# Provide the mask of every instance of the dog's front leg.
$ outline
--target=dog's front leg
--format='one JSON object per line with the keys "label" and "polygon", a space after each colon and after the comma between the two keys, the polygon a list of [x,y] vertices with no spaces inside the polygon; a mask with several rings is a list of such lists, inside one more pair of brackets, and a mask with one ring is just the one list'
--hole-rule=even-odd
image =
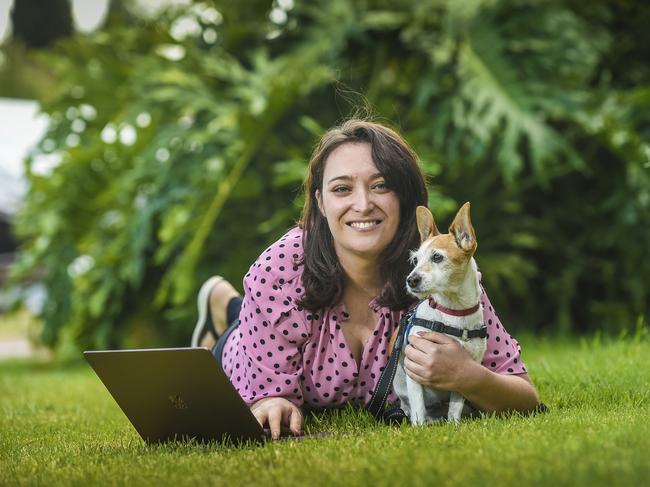
{"label": "dog's front leg", "polygon": [[457,423],[460,421],[462,414],[465,400],[464,397],[456,392],[451,392],[450,397],[448,415],[448,420]]}
{"label": "dog's front leg", "polygon": [[410,417],[410,408],[407,383],[407,375],[404,368],[403,361],[403,356],[400,356],[399,362],[393,382],[393,390],[400,400],[400,406],[406,415]]}
{"label": "dog's front leg", "polygon": [[410,417],[412,425],[423,425],[426,421],[426,406],[424,398],[424,393],[423,386],[407,375],[406,379],[410,409]]}

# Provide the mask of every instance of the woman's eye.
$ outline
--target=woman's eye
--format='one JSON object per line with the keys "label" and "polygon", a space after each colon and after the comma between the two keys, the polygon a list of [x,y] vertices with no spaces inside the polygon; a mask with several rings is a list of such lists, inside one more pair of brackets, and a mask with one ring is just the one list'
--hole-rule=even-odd
{"label": "woman's eye", "polygon": [[376,183],[373,187],[373,189],[382,190],[387,190],[389,189],[386,183],[384,182],[378,182],[380,183]]}
{"label": "woman's eye", "polygon": [[340,193],[344,192],[348,190],[348,188],[344,186],[338,186],[332,189],[332,191],[336,193]]}
{"label": "woman's eye", "polygon": [[434,263],[439,263],[443,260],[443,256],[442,255],[438,253],[434,253],[431,259]]}

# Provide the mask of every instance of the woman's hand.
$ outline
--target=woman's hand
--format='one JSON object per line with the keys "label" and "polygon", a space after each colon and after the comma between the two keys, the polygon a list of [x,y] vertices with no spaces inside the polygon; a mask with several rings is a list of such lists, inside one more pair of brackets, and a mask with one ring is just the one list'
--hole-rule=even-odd
{"label": "woman's hand", "polygon": [[409,337],[409,344],[405,350],[405,358],[404,363],[407,374],[414,380],[423,385],[429,386],[435,389],[459,392],[476,365],[467,351],[454,339],[438,332],[425,332],[420,336],[414,334]]}
{"label": "woman's hand", "polygon": [[281,397],[268,397],[260,400],[251,405],[251,411],[262,427],[267,423],[271,431],[271,435],[273,439],[278,439],[282,430],[288,429],[296,436],[302,435],[302,430],[304,419],[301,410],[288,400]]}

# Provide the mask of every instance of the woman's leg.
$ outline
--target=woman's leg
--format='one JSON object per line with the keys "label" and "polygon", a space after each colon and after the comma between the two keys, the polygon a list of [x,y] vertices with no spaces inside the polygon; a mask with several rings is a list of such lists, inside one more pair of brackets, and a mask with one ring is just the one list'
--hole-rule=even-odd
{"label": "woman's leg", "polygon": [[231,298],[227,305],[227,310],[226,314],[228,323],[227,329],[219,337],[212,351],[219,364],[222,365],[223,350],[230,334],[237,329],[240,323],[239,316],[243,299],[239,296]]}
{"label": "woman's leg", "polygon": [[232,298],[242,298],[235,288],[227,281],[219,276],[214,276],[206,281],[199,292],[198,299],[198,304],[199,318],[194,330],[192,337],[191,346],[195,347],[199,346],[211,349],[215,346],[217,340],[226,330],[232,322],[228,313],[229,305]]}

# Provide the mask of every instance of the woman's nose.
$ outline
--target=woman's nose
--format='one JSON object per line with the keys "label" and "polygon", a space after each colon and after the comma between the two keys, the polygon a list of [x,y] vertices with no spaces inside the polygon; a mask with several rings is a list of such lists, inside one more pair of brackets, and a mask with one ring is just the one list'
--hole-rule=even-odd
{"label": "woman's nose", "polygon": [[372,195],[369,191],[363,190],[357,190],[354,198],[353,205],[353,210],[363,213],[372,210],[374,204],[372,199]]}

